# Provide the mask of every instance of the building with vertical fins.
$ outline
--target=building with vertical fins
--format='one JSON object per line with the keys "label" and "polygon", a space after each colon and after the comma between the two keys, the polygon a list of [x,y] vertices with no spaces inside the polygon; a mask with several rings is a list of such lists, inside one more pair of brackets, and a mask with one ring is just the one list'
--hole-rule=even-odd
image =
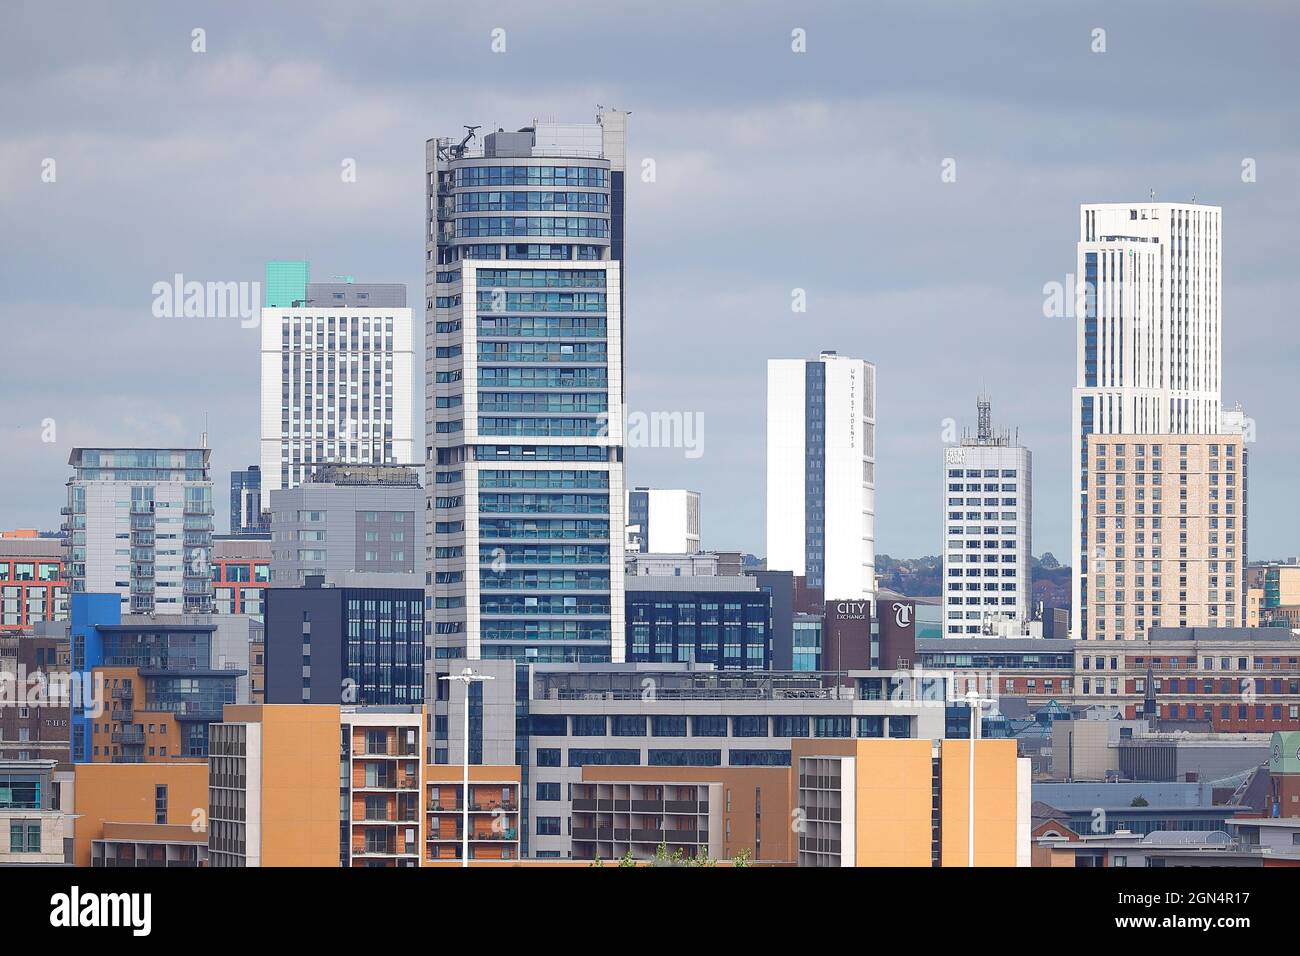
{"label": "building with vertical fins", "polygon": [[427,590],[438,657],[564,662],[624,660],[623,557],[625,542],[623,349],[625,112],[601,109],[594,124],[540,123],[478,137],[475,126],[462,138],[430,139],[427,144],[426,327]]}
{"label": "building with vertical fins", "polygon": [[411,311],[407,306],[405,285],[389,283],[355,283],[349,275],[339,282],[309,283],[307,262],[270,262],[267,267],[265,304],[261,312],[261,363],[260,486],[262,511],[270,511],[271,491],[299,486],[323,463],[406,465],[414,460],[413,412],[414,350]]}
{"label": "building with vertical fins", "polygon": [[[1213,435],[1220,431],[1222,347],[1221,332],[1221,207],[1189,203],[1159,203],[1151,202],[1082,204],[1076,263],[1079,289],[1076,305],[1077,340],[1076,383],[1073,393],[1072,530],[1072,636],[1086,638],[1101,635],[1092,625],[1093,577],[1108,571],[1096,555],[1097,534],[1134,534],[1166,534],[1175,529],[1159,525],[1168,518],[1158,511],[1118,513],[1113,510],[1103,518],[1089,494],[1089,435],[1130,435],[1138,442],[1158,436]],[[1141,558],[1136,547],[1128,559]],[[1142,543],[1154,548],[1154,539]]]}

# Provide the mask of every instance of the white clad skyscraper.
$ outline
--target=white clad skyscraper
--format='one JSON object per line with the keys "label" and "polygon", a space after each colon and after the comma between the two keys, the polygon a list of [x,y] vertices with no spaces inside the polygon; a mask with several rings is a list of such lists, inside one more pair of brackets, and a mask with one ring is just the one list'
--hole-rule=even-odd
{"label": "white clad skyscraper", "polygon": [[769,360],[767,400],[767,569],[789,571],[805,578],[808,589],[820,589],[825,600],[874,600],[875,367],[870,363],[824,350],[816,360]]}
{"label": "white clad skyscraper", "polygon": [[309,479],[319,463],[391,465],[411,464],[416,453],[413,432],[413,346],[412,311],[407,307],[405,286],[398,284],[341,282],[309,283],[307,262],[274,262],[267,265],[266,305],[261,312],[261,429],[260,484],[262,509],[269,512],[271,491],[297,487]]}
{"label": "white clad skyscraper", "polygon": [[1077,369],[1073,400],[1072,568],[1073,637],[1093,638],[1088,617],[1089,575],[1106,573],[1092,561],[1098,534],[1129,535],[1133,567],[1110,569],[1121,582],[1123,570],[1136,577],[1139,561],[1153,557],[1145,551],[1174,544],[1173,528],[1160,526],[1176,509],[1162,510],[1162,501],[1177,501],[1177,486],[1147,484],[1139,493],[1135,483],[1130,508],[1102,513],[1099,502],[1088,502],[1087,439],[1090,434],[1206,435],[1219,433],[1221,404],[1221,209],[1215,206],[1154,202],[1085,204],[1080,210],[1077,274],[1081,292],[1077,314]]}

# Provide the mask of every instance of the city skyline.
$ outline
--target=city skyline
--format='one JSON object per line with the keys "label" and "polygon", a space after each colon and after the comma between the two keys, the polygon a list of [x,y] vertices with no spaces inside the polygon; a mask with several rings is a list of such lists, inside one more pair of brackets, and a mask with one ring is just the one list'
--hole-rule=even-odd
{"label": "city skyline", "polygon": [[[414,201],[424,140],[466,122],[516,128],[522,118],[586,116],[598,102],[634,110],[628,166],[655,160],[655,182],[629,176],[630,250],[639,267],[628,278],[627,396],[630,410],[701,412],[706,428],[701,460],[674,449],[628,449],[628,484],[696,488],[712,506],[702,545],[762,553],[763,376],[766,358],[831,350],[867,356],[880,368],[882,474],[877,491],[877,552],[901,557],[938,553],[932,464],[946,419],[960,420],[973,395],[984,388],[1036,453],[1035,548],[1069,562],[1069,392],[1074,320],[1043,317],[1044,285],[1067,282],[1075,267],[1071,230],[1083,203],[1200,197],[1225,209],[1223,403],[1241,403],[1258,425],[1251,509],[1272,516],[1251,539],[1253,557],[1286,557],[1298,523],[1284,480],[1300,458],[1300,444],[1283,411],[1286,365],[1281,350],[1262,347],[1282,333],[1288,294],[1286,223],[1294,214],[1295,126],[1282,93],[1294,76],[1276,38],[1294,18],[1278,10],[1222,25],[1213,42],[1254,54],[1211,59],[1195,137],[1182,130],[1162,36],[1183,50],[1201,41],[1191,27],[1147,11],[1105,10],[1108,52],[1090,51],[1090,20],[1038,11],[1017,18],[1013,37],[1024,56],[1068,65],[1035,89],[980,73],[959,96],[950,81],[984,62],[1011,20],[947,11],[917,66],[889,78],[890,50],[863,66],[820,13],[807,16],[808,54],[789,53],[790,13],[763,5],[744,26],[729,25],[739,57],[772,56],[774,67],[733,77],[709,63],[709,26],[671,39],[686,68],[665,74],[653,51],[667,36],[637,20],[638,41],[619,44],[620,80],[612,86],[537,79],[538,53],[556,29],[520,7],[502,14],[508,50],[491,53],[487,26],[453,13],[448,28],[483,35],[481,51],[453,50],[446,68],[460,70],[456,108],[428,108],[404,42],[374,79],[326,58],[344,36],[362,64],[378,56],[373,37],[415,15],[393,6],[362,29],[344,12],[326,29],[309,24],[288,58],[274,59],[249,30],[212,14],[205,54],[191,53],[188,20],[123,14],[135,40],[88,13],[39,64],[13,48],[6,69],[27,69],[37,82],[29,102],[12,102],[14,146],[3,155],[10,211],[0,312],[16,356],[0,432],[14,468],[0,495],[0,526],[54,526],[71,446],[193,446],[207,429],[216,486],[257,457],[257,332],[232,319],[156,319],[150,289],[178,273],[197,282],[259,281],[267,259],[301,257],[335,270],[418,289]],[[132,221],[134,240],[75,263],[65,253],[94,222]],[[1152,94],[1109,119],[1109,136],[1080,131],[1095,104],[1118,89],[1141,79]],[[139,355],[142,342],[161,355],[193,350],[211,362],[159,364],[158,379],[135,381],[112,370]],[[250,149],[261,125],[306,118],[311,146]],[[780,199],[777,219],[748,201],[794,169],[799,189]],[[797,249],[796,235],[813,242],[826,220],[846,238],[819,258]],[[526,92],[507,96],[474,88],[486,76],[530,78]],[[52,29],[35,8],[19,9],[14,36]],[[1254,113],[1229,118],[1227,89],[1251,89]],[[717,84],[708,109],[687,91],[701,78]],[[167,92],[146,88],[151,68],[175,74]],[[919,14],[893,8],[881,24],[907,28]],[[153,110],[173,129],[165,139],[142,125]],[[43,158],[59,162],[56,182],[40,182]],[[63,383],[51,389],[48,357],[57,354]],[[340,163],[355,160],[356,182],[341,182]],[[1242,182],[1243,160],[1258,162],[1257,181]],[[791,312],[792,291],[805,292],[808,312]],[[116,139],[126,131],[144,137],[127,151]],[[944,160],[955,160],[955,182],[942,181]],[[612,55],[597,46],[593,77]],[[24,321],[35,307],[52,321]],[[58,438],[41,442],[49,419]],[[846,70],[864,67],[866,86]],[[62,349],[69,333],[84,347]]]}
{"label": "city skyline", "polygon": [[[290,933],[374,949],[408,927],[439,927],[424,882],[329,876],[331,869],[439,869],[471,897],[489,869],[714,868],[720,881],[755,886],[808,868],[862,869],[894,916],[961,926],[1013,913],[1022,931],[1077,929],[1241,930],[1279,918],[1277,869],[1300,869],[1300,445],[1293,393],[1300,159],[1300,5],[1202,0],[1041,0],[603,4],[198,0],[194,3],[11,0],[0,20],[0,567],[0,866],[21,871],[18,930],[81,928],[194,940],[213,869],[241,869],[242,900],[285,912]],[[514,924],[557,924],[545,893],[517,900]],[[704,916],[705,939],[733,939],[747,921]],[[616,939],[595,922],[563,936],[584,943]],[[1005,903],[1023,885],[1038,907]]]}

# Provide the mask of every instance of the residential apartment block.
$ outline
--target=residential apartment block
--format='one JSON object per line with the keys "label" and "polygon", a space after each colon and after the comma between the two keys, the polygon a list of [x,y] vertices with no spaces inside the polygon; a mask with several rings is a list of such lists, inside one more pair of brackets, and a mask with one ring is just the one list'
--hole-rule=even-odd
{"label": "residential apartment block", "polygon": [[179,613],[210,612],[212,606],[211,563],[213,508],[208,448],[188,449],[129,449],[75,448],[68,459],[75,472],[67,483],[67,503],[64,508],[68,575],[73,592],[115,593],[120,596],[123,613]]}
{"label": "residential apartment block", "polygon": [[624,495],[623,279],[626,112],[603,109],[594,124],[535,123],[512,133],[500,128],[475,144],[472,137],[427,141],[426,322],[426,538],[434,576],[429,586],[437,654],[449,658],[549,661],[622,661],[625,655],[623,609]]}
{"label": "residential apartment block", "polygon": [[1087,441],[1088,468],[1083,480],[1088,502],[1089,614],[1076,625],[1076,635],[1086,640],[1108,641],[1141,639],[1151,627],[1240,627],[1245,625],[1247,536],[1247,450],[1239,435],[1149,436],[1094,434]]}
{"label": "residential apartment block", "polygon": [[1094,436],[1125,435],[1128,442],[1170,443],[1188,436],[1221,434],[1222,306],[1222,212],[1219,206],[1142,202],[1081,205],[1076,277],[1080,292],[1076,306],[1076,383],[1073,391],[1072,576],[1073,636],[1083,638],[1100,632],[1092,627],[1094,518],[1102,515],[1092,507],[1089,446]]}
{"label": "residential apartment block", "polygon": [[68,598],[70,585],[64,569],[65,546],[61,539],[40,537],[4,537],[0,538],[0,634],[28,631],[42,621],[66,621],[68,614]]}
{"label": "residential apartment block", "polygon": [[398,284],[308,283],[308,264],[268,263],[266,305],[261,312],[261,431],[260,484],[263,510],[272,510],[271,492],[303,484],[321,463],[408,464],[417,460],[413,436],[414,347],[411,309],[406,307],[405,287]]}

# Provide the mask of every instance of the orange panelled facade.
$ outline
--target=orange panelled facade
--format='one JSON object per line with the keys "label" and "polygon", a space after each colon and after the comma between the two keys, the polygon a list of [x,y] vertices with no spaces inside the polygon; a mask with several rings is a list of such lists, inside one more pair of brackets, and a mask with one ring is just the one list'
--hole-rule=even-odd
{"label": "orange panelled facade", "polygon": [[261,866],[339,866],[339,769],[340,709],[337,705],[225,705],[224,721],[261,723],[260,854]]}
{"label": "orange panelled facade", "polygon": [[854,850],[857,866],[930,866],[932,833],[932,742],[928,739],[800,739],[792,742],[792,764],[790,780],[792,806],[798,807],[799,761],[803,757],[832,756],[855,759],[854,806]]}
{"label": "orange panelled facade", "polygon": [[[518,860],[519,854],[520,770],[518,766],[470,766],[469,856],[471,860]],[[463,766],[442,764],[425,766],[426,844],[424,862],[459,861],[462,848],[463,794]]]}
{"label": "orange panelled facade", "polygon": [[[1017,866],[1018,771],[1016,741],[1008,740],[979,740],[976,745],[975,776],[975,865],[980,866]],[[967,866],[969,857],[969,764],[970,744],[968,740],[941,740],[943,830],[941,862],[943,866]]]}
{"label": "orange panelled facade", "polygon": [[105,823],[148,825],[161,824],[205,828],[208,808],[208,765],[206,761],[190,762],[175,761],[167,763],[95,763],[74,765],[74,866],[91,866],[91,841],[104,838]]}

